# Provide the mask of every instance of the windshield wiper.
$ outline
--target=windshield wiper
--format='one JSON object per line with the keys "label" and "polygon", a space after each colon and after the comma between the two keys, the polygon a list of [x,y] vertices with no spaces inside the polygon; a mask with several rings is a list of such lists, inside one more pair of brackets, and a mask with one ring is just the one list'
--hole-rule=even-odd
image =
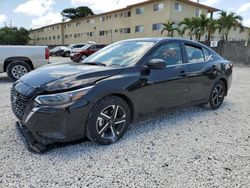
{"label": "windshield wiper", "polygon": [[89,65],[93,65],[102,66],[106,67],[106,64],[105,64],[98,62],[85,62],[82,64]]}

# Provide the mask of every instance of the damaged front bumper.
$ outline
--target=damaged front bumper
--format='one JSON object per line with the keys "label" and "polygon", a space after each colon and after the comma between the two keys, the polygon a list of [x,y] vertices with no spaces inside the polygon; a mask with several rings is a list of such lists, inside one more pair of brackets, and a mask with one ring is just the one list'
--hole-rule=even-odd
{"label": "damaged front bumper", "polygon": [[42,153],[46,151],[47,151],[47,147],[41,143],[35,140],[35,139],[32,134],[28,129],[26,126],[19,122],[16,122],[16,128],[18,132],[22,138],[29,151],[33,152],[34,153]]}

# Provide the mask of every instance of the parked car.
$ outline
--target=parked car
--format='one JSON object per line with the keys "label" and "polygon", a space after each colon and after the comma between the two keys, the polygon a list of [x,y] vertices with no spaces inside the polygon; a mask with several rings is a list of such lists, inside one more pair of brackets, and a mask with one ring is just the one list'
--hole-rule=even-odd
{"label": "parked car", "polygon": [[63,53],[66,49],[67,51],[67,47],[63,46],[59,46],[55,47],[48,52],[50,52],[50,56],[54,56],[53,55],[57,56],[61,56],[62,55],[62,51]]}
{"label": "parked car", "polygon": [[232,64],[209,48],[197,42],[186,40],[170,38],[148,38],[146,39],[133,39],[118,42],[108,46],[85,59],[81,64],[72,64],[50,65],[30,73],[22,77],[13,86],[11,93],[11,102],[13,111],[18,119],[17,128],[28,144],[29,151],[38,152],[46,151],[46,144],[57,142],[67,142],[80,139],[86,136],[92,141],[103,145],[115,143],[126,133],[131,122],[135,121],[151,114],[173,110],[193,105],[208,104],[211,109],[216,110],[222,105],[231,85],[232,75]]}
{"label": "parked car", "polygon": [[106,46],[107,45],[101,44],[89,44],[81,48],[77,49],[73,49],[71,52],[70,57],[73,62],[79,62],[85,59],[89,56],[98,51]]}
{"label": "parked car", "polygon": [[49,60],[49,50],[47,46],[2,46],[4,45],[0,46],[0,73],[5,72],[7,72],[7,74],[10,79],[10,80],[15,81],[27,73],[37,68],[46,64],[48,64]]}

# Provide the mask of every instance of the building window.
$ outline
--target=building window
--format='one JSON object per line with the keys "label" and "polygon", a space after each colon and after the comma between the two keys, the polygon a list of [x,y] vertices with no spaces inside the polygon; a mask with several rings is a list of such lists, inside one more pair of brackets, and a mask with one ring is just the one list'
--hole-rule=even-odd
{"label": "building window", "polygon": [[143,14],[144,12],[144,8],[136,8],[136,15]]}
{"label": "building window", "polygon": [[138,26],[137,27],[136,25],[135,30],[136,33],[140,33],[144,32],[144,26],[142,25]]}
{"label": "building window", "polygon": [[130,34],[131,32],[131,28],[124,28],[123,31],[124,34]]}
{"label": "building window", "polygon": [[95,20],[93,19],[91,19],[90,22],[90,24],[95,24]]}
{"label": "building window", "polygon": [[174,4],[174,9],[178,12],[182,12],[183,8],[183,6],[181,4],[177,3]]}
{"label": "building window", "polygon": [[105,17],[101,17],[100,20],[100,22],[104,22],[105,21]]}
{"label": "building window", "polygon": [[131,17],[131,12],[129,11],[124,13],[124,17]]}
{"label": "building window", "polygon": [[198,8],[196,8],[196,11],[195,16],[198,17],[202,14],[202,10]]}
{"label": "building window", "polygon": [[105,35],[105,31],[100,31],[100,36],[104,36]]}
{"label": "building window", "polygon": [[152,30],[154,31],[158,31],[162,30],[163,26],[162,27],[162,23],[155,23],[157,24],[153,24]]}
{"label": "building window", "polygon": [[58,34],[57,39],[60,39],[60,35],[59,36]]}
{"label": "building window", "polygon": [[164,4],[162,3],[158,3],[160,4],[154,4],[153,10],[155,11],[159,11],[163,9],[164,8]]}

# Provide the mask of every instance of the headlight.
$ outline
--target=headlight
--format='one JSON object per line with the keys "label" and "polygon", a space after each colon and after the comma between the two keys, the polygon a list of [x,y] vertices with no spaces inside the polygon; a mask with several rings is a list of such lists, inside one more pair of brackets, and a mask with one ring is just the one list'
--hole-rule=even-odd
{"label": "headlight", "polygon": [[61,93],[46,95],[41,95],[36,97],[35,100],[38,104],[45,105],[61,105],[69,103],[75,101],[79,99],[88,93],[88,91],[92,89],[95,86],[92,86],[88,87],[72,91]]}

